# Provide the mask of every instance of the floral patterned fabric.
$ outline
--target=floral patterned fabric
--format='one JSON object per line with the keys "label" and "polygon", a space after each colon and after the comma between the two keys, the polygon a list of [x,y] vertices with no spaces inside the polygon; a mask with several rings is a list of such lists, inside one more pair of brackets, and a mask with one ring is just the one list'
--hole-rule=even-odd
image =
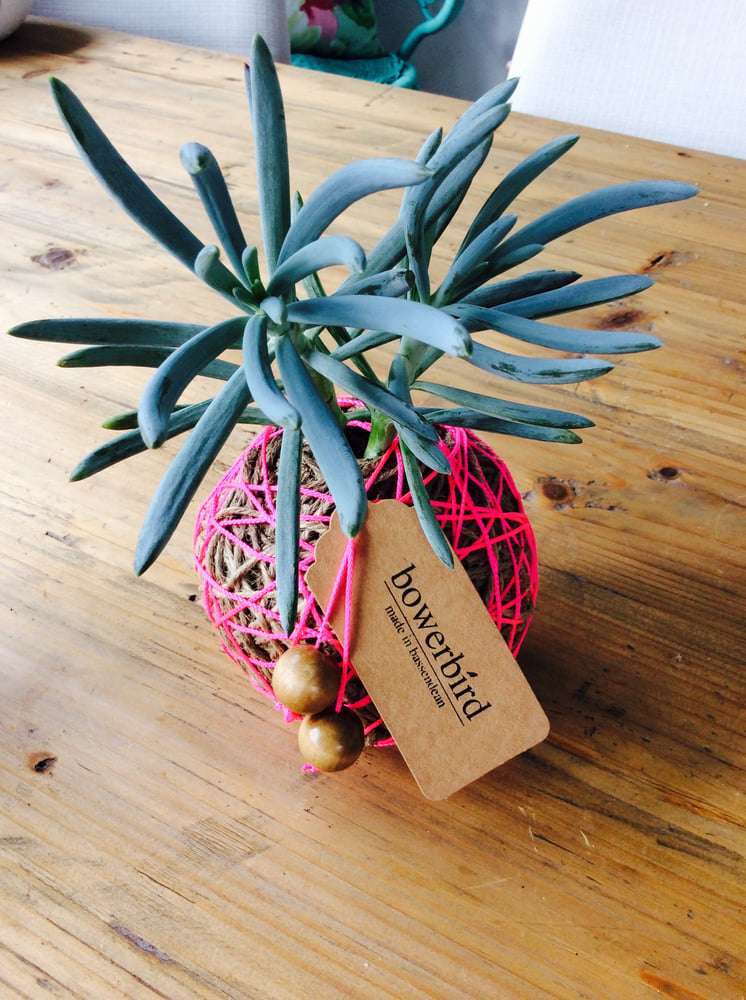
{"label": "floral patterned fabric", "polygon": [[378,39],[376,17],[373,0],[286,0],[291,47],[292,52],[313,54],[317,56],[356,59],[375,57],[384,54]]}

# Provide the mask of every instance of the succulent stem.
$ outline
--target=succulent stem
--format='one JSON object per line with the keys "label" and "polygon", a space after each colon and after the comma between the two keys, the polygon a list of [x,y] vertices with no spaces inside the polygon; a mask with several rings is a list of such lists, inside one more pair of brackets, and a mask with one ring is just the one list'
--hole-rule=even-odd
{"label": "succulent stem", "polygon": [[[308,367],[308,373],[315,385],[326,407],[330,412],[343,431],[347,422],[346,417],[338,402],[335,386],[331,381],[312,368]],[[303,341],[299,341],[297,345],[300,354],[307,345]]]}
{"label": "succulent stem", "polygon": [[371,410],[371,427],[365,451],[363,458],[367,460],[381,457],[392,442],[394,435],[394,427],[389,417],[381,411]]}

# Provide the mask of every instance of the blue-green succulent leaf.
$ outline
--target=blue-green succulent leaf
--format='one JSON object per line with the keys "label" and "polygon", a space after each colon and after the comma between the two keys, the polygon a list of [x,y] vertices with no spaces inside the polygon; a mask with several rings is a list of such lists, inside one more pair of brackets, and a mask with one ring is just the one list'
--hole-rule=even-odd
{"label": "blue-green succulent leaf", "polygon": [[207,472],[251,398],[243,371],[239,368],[211,402],[176,455],[158,487],[148,510],[135,552],[135,571],[139,576],[157,559],[172,535]]}
{"label": "blue-green succulent leaf", "polygon": [[287,399],[278,386],[272,371],[267,335],[267,321],[266,316],[258,315],[249,319],[245,327],[243,343],[243,365],[248,385],[254,400],[272,423],[289,430],[297,430],[300,426],[300,416],[297,410]]}
{"label": "blue-green succulent leaf", "polygon": [[[499,245],[490,259],[477,277],[471,282],[464,281],[461,285],[460,294],[465,297],[475,290],[478,286],[492,278],[524,263],[541,253],[545,247],[541,244],[512,245],[512,235],[503,243]],[[440,301],[437,292],[434,300],[436,304]]]}
{"label": "blue-green succulent leaf", "polygon": [[492,284],[479,287],[463,297],[460,301],[489,308],[499,306],[524,298],[531,299],[545,292],[564,287],[578,280],[581,276],[579,272],[564,270],[543,269]]}
{"label": "blue-green succulent leaf", "polygon": [[[435,149],[426,164],[433,174],[416,192],[406,192],[400,222],[410,267],[414,270],[421,301],[429,301],[429,276],[426,269],[434,242],[439,234],[432,232],[432,221],[440,219],[444,210],[450,219],[456,210],[483,158],[483,145],[491,143],[493,132],[505,119],[509,112],[509,105],[492,107],[462,123],[456,142],[453,130]],[[476,149],[477,158],[469,163],[469,169],[464,170],[463,164]],[[432,207],[436,194],[441,194],[438,202]],[[471,172],[472,165],[476,168]]]}
{"label": "blue-green succulent leaf", "polygon": [[318,272],[313,271],[306,275],[302,280],[302,285],[306,293],[307,297],[311,298],[324,297],[327,295]]}
{"label": "blue-green succulent leaf", "polygon": [[449,308],[472,331],[492,329],[518,340],[555,350],[577,353],[602,354],[614,354],[633,353],[654,349],[661,346],[661,341],[654,336],[640,332],[624,330],[620,331],[573,329],[540,322],[499,309],[487,309],[469,304],[457,304]]}
{"label": "blue-green succulent leaf", "polygon": [[214,243],[203,247],[198,254],[194,263],[194,273],[209,286],[220,293],[235,305],[237,302],[247,308],[253,308],[253,301],[240,297],[241,283],[221,261],[219,248]]}
{"label": "blue-green succulent leaf", "polygon": [[[428,202],[432,194],[432,181],[420,185],[412,186],[404,190],[400,210],[400,217],[404,232],[405,246],[409,265],[413,273],[419,301],[427,303],[430,298],[429,265],[432,247],[425,246],[425,221]],[[437,129],[427,139],[418,153],[417,162],[425,165],[442,141],[442,129]]]}
{"label": "blue-green succulent leaf", "polygon": [[312,350],[306,357],[308,364],[316,371],[348,393],[364,402],[369,408],[379,410],[403,426],[410,428],[426,439],[437,440],[437,435],[433,428],[419,418],[413,407],[383,387],[369,384],[363,377],[347,368],[344,364],[321,352]]}
{"label": "blue-green succulent leaf", "polygon": [[290,401],[301,414],[301,428],[333,496],[339,516],[341,528],[348,537],[354,537],[362,526],[367,508],[367,497],[360,469],[354,454],[341,428],[325,403],[289,336],[282,336],[276,342],[276,356],[286,392]]}
{"label": "blue-green succulent leaf", "polygon": [[222,322],[204,331],[171,353],[158,368],[143,390],[138,410],[138,417],[141,434],[148,447],[159,447],[168,437],[169,419],[176,403],[184,390],[198,374],[204,374],[205,368],[216,360],[220,354],[234,344],[244,325],[242,316]]}
{"label": "blue-green succulent leaf", "polygon": [[[98,447],[85,456],[75,467],[70,476],[70,481],[80,481],[135,455],[140,454],[148,450],[139,429],[136,427]],[[185,407],[173,413],[169,422],[167,437],[171,438],[185,432],[194,426],[209,404],[210,400]],[[115,422],[111,421],[104,426],[110,426]]]}
{"label": "blue-green succulent leaf", "polygon": [[[368,361],[360,352],[353,350],[348,356],[353,358],[353,362],[364,377],[374,384],[380,384],[378,377]],[[326,296],[322,283],[317,273],[313,273],[303,280],[303,286],[309,296],[313,298],[322,298]],[[326,327],[337,345],[341,346],[348,345],[353,338],[353,332],[342,326],[332,324]],[[371,276],[372,288],[365,289],[362,287],[356,292],[351,291],[350,294],[376,294],[375,278],[383,276]],[[384,287],[388,284],[384,278]],[[386,294],[383,290],[378,294]]]}
{"label": "blue-green succulent leaf", "polygon": [[422,144],[416,158],[416,162],[426,164],[430,158],[441,144],[443,137],[443,129],[441,125],[428,135]]}
{"label": "blue-green succulent leaf", "polygon": [[539,440],[547,442],[570,444],[578,444],[583,440],[572,430],[501,419],[469,408],[453,408],[455,409],[426,410],[427,418],[434,423],[466,428],[482,432],[497,433],[527,439]]}
{"label": "blue-green succulent leaf", "polygon": [[[173,355],[175,348],[144,345],[96,345],[79,349],[64,356],[56,363],[62,368],[129,367],[158,368]],[[226,381],[231,376],[238,366],[221,360],[207,361],[198,374]]]}
{"label": "blue-green succulent leaf", "polygon": [[464,285],[471,289],[493,276],[490,272],[490,262],[498,246],[514,226],[517,220],[516,215],[507,215],[488,226],[480,233],[457,255],[438,290],[437,301],[448,302],[458,298],[460,289]]}
{"label": "blue-green succulent leaf", "polygon": [[278,327],[283,327],[287,320],[287,309],[285,301],[278,297],[270,296],[262,300],[261,307],[262,313],[268,317],[270,321]]}
{"label": "blue-green succulent leaf", "polygon": [[[400,438],[419,461],[435,471],[447,475],[452,472],[450,461],[440,447],[440,442],[436,433],[434,441],[429,435],[426,437],[394,420],[394,427]],[[405,359],[401,354],[397,354],[392,361],[388,382],[388,387],[393,394],[409,407],[413,407]]]}
{"label": "blue-green succulent leaf", "polygon": [[468,358],[471,350],[470,338],[461,325],[443,312],[421,303],[384,297],[359,295],[333,295],[325,298],[305,300],[288,304],[288,317],[291,321],[323,326],[333,325],[393,332],[403,337],[410,337],[457,357]]}
{"label": "blue-green succulent leaf", "polygon": [[264,40],[257,34],[252,45],[249,67],[247,71],[248,92],[255,146],[255,157],[260,219],[265,257],[270,275],[274,272],[282,244],[291,225],[291,208],[288,151],[284,104],[273,59]]}
{"label": "blue-green succulent leaf", "polygon": [[[101,423],[105,429],[114,430],[120,430],[139,429],[137,410],[131,410],[107,419]],[[247,406],[240,415],[237,422],[244,424],[252,424],[260,426],[266,426],[271,424],[263,412],[255,407]],[[212,396],[202,402],[193,404],[177,404],[174,408],[171,419],[175,419],[176,414],[189,410],[199,411],[198,416],[212,400]],[[143,450],[147,447],[143,443]]]}
{"label": "blue-green succulent leaf", "polygon": [[358,358],[362,352],[381,346],[399,339],[398,334],[382,331],[371,330],[363,332],[353,338],[346,341],[332,351],[331,356],[340,361]]}
{"label": "blue-green succulent leaf", "polygon": [[345,266],[355,274],[361,274],[365,267],[365,252],[357,241],[343,235],[333,235],[320,238],[302,247],[277,267],[267,287],[267,295],[282,295],[289,291],[295,284],[312,274],[326,267],[338,265]]}
{"label": "blue-green succulent leaf", "polygon": [[423,478],[422,473],[413,454],[405,442],[400,439],[400,446],[403,466],[413,505],[424,533],[431,547],[440,560],[448,567],[452,569],[454,565],[453,552],[438,521],[431,503]]}
{"label": "blue-green succulent leaf", "polygon": [[[450,222],[463,200],[475,175],[483,164],[493,143],[491,136],[453,165],[450,172],[441,177],[439,185],[433,190],[428,183],[426,223],[429,245],[434,244]],[[367,256],[367,273],[376,273],[397,267],[407,256],[404,224],[400,216]],[[347,278],[338,291],[346,294],[352,281]]]}
{"label": "blue-green succulent leaf", "polygon": [[465,110],[447,134],[450,138],[450,141],[459,140],[461,132],[468,125],[472,119],[480,116],[486,111],[497,106],[506,104],[512,96],[519,82],[518,78],[509,78],[497,84],[483,94]]}
{"label": "blue-green succulent leaf", "polygon": [[553,209],[529,223],[508,239],[504,245],[506,252],[533,243],[546,244],[589,223],[626,211],[687,199],[697,194],[699,189],[689,184],[672,181],[634,181],[605,187],[579,196]]}
{"label": "blue-green succulent leaf", "polygon": [[397,353],[392,360],[386,386],[407,405],[412,406],[412,401],[406,362],[401,353]]}
{"label": "blue-green succulent leaf", "polygon": [[259,269],[258,252],[256,246],[252,245],[247,245],[241,255],[241,272],[246,280],[246,284],[249,289],[252,296],[257,300],[263,298],[265,293]]}
{"label": "blue-green succulent leaf", "polygon": [[450,475],[452,470],[450,461],[447,456],[435,442],[431,441],[403,426],[393,421],[394,428],[400,439],[422,464],[436,472],[446,475]]}
{"label": "blue-green succulent leaf", "polygon": [[282,627],[286,635],[292,634],[296,620],[299,584],[301,459],[303,440],[302,432],[297,428],[286,427],[282,436],[278,468],[276,497],[275,570],[277,606]]}
{"label": "blue-green succulent leaf", "polygon": [[579,135],[567,135],[555,139],[532,153],[508,173],[488,198],[471,225],[462,244],[462,249],[467,246],[481,233],[504,213],[517,197],[524,190],[543,172],[558,159],[572,148],[578,140]]}
{"label": "blue-green succulent leaf", "polygon": [[[419,377],[442,356],[443,350],[432,339],[418,338],[422,342],[416,346],[411,343],[411,337],[407,338],[403,337],[400,350],[408,355],[409,369],[412,379]],[[501,246],[496,250],[485,271],[473,279],[474,285],[504,270],[521,263],[540,253],[543,248],[540,244],[518,248],[508,255],[503,255]],[[438,312],[454,312],[441,304],[441,290],[439,289],[433,297],[433,304],[439,307]],[[459,289],[460,295],[469,290],[469,283],[464,274],[461,288]]]}
{"label": "blue-green succulent leaf", "polygon": [[[413,276],[411,271],[405,268],[393,268],[382,272],[374,273],[365,272],[361,277],[354,277],[345,280],[344,294],[351,295],[376,295],[397,298],[406,296],[413,286]],[[313,295],[318,296],[319,292],[314,290]]]}
{"label": "blue-green succulent leaf", "polygon": [[122,157],[69,87],[56,78],[51,78],[50,85],[54,99],[64,123],[83,158],[97,178],[115,199],[139,225],[165,247],[189,269],[193,271],[194,262],[203,244],[171,211],[153,192]]}
{"label": "blue-green succulent leaf", "polygon": [[351,163],[337,171],[317,188],[304,203],[293,220],[281,250],[280,262],[286,260],[305,245],[319,238],[333,221],[347,208],[357,200],[379,191],[422,183],[432,175],[428,169],[409,160],[394,158],[374,158]]}
{"label": "blue-green succulent leaf", "polygon": [[180,154],[182,164],[190,175],[210,221],[237,275],[244,275],[242,256],[247,245],[228,188],[226,181],[212,152],[202,144],[190,141],[182,147]]}
{"label": "blue-green succulent leaf", "polygon": [[506,353],[475,342],[471,363],[480,369],[514,381],[536,384],[568,384],[590,380],[607,373],[614,367],[612,363],[593,359],[547,359],[527,358]]}
{"label": "blue-green succulent leaf", "polygon": [[[548,290],[540,293],[536,292],[521,298],[513,299],[502,306],[504,310],[513,314],[535,319],[559,314],[602,304],[636,294],[653,285],[653,280],[644,275],[630,274],[593,279],[555,290]],[[501,303],[494,302],[495,307]]]}
{"label": "blue-green succulent leaf", "polygon": [[[367,263],[366,274],[383,272],[397,267],[405,261],[406,255],[406,248],[404,228],[401,218],[397,218],[395,222],[367,255]],[[348,287],[354,279],[348,278],[339,286],[338,293],[347,295]]]}
{"label": "blue-green succulent leaf", "polygon": [[[440,180],[449,174],[458,163],[487,139],[492,137],[497,128],[503,123],[510,113],[510,104],[502,103],[485,109],[467,120],[465,115],[461,120],[460,126],[449,131],[428,162],[428,166]],[[434,184],[439,182],[434,178]]]}
{"label": "blue-green succulent leaf", "polygon": [[250,315],[254,314],[264,298],[263,294],[255,292],[250,293],[243,285],[236,283],[232,295],[233,304],[238,306],[246,313]]}
{"label": "blue-green succulent leaf", "polygon": [[172,354],[174,348],[148,345],[130,345],[126,344],[98,345],[81,348],[64,355],[58,359],[57,366],[63,368],[83,368],[125,366],[156,368]]}
{"label": "blue-green succulent leaf", "polygon": [[506,420],[559,428],[586,428],[594,426],[593,421],[583,416],[554,409],[518,403],[453,387],[425,381],[416,381],[412,388],[433,394],[458,406]]}
{"label": "blue-green succulent leaf", "polygon": [[205,325],[132,319],[90,318],[63,318],[32,321],[17,325],[8,331],[11,336],[40,341],[100,345],[115,345],[120,344],[150,346],[177,347],[202,331]]}
{"label": "blue-green succulent leaf", "polygon": [[436,240],[461,203],[477,171],[486,158],[492,143],[494,132],[509,114],[509,105],[503,104],[496,106],[490,106],[480,113],[472,116],[464,116],[448,134],[426,165],[433,171],[433,177],[425,185],[421,197],[421,211],[425,211],[425,225],[432,241]]}

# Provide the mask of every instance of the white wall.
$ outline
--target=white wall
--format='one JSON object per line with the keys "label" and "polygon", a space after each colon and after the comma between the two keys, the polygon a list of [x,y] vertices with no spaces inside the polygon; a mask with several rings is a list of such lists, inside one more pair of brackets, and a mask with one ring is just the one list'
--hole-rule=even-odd
{"label": "white wall", "polygon": [[[413,60],[418,72],[421,89],[473,100],[505,77],[523,16],[528,0],[466,0],[463,10],[455,22],[441,32],[423,40],[415,52]],[[386,48],[395,51],[404,39],[410,27],[418,22],[419,11],[415,0],[376,0],[379,22],[379,33]]]}

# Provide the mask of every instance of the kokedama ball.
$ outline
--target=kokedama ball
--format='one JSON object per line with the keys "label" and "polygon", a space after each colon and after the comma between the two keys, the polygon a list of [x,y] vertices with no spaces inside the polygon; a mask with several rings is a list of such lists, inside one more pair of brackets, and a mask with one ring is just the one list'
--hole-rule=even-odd
{"label": "kokedama ball", "polygon": [[[337,665],[337,690],[327,706],[340,697],[364,721],[367,745],[390,746],[394,741],[354,669],[354,663],[342,669],[345,651],[308,588],[304,574],[315,558],[315,543],[326,530],[335,505],[318,466],[306,445],[301,458],[301,512],[299,592],[299,619],[292,635],[285,635],[280,624],[274,579],[277,475],[282,436],[281,428],[266,427],[225,475],[199,510],[195,535],[195,563],[203,581],[203,598],[206,610],[218,630],[224,650],[243,668],[257,689],[299,715],[309,714],[304,707],[295,709],[274,687],[281,681],[275,665],[290,647],[314,646]],[[511,651],[516,655],[533,614],[539,580],[534,537],[519,492],[506,466],[486,444],[468,430],[440,426],[441,446],[452,466],[451,476],[422,468],[426,488],[439,523]],[[379,459],[359,460],[370,502],[392,498],[411,505],[397,440]],[[362,453],[371,425],[363,418],[348,419],[348,436],[356,453]],[[354,401],[341,400],[343,408],[355,407]]]}
{"label": "kokedama ball", "polygon": [[340,670],[337,664],[313,645],[303,644],[292,646],[276,660],[272,674],[272,685],[275,696],[285,707],[300,715],[306,715],[320,712],[334,703],[338,697],[340,681]]}
{"label": "kokedama ball", "polygon": [[363,750],[365,739],[363,723],[357,713],[343,705],[338,713],[332,706],[320,713],[306,716],[301,722],[298,735],[298,742],[301,753],[306,761],[320,771],[333,772],[342,770],[352,765],[358,758]]}

